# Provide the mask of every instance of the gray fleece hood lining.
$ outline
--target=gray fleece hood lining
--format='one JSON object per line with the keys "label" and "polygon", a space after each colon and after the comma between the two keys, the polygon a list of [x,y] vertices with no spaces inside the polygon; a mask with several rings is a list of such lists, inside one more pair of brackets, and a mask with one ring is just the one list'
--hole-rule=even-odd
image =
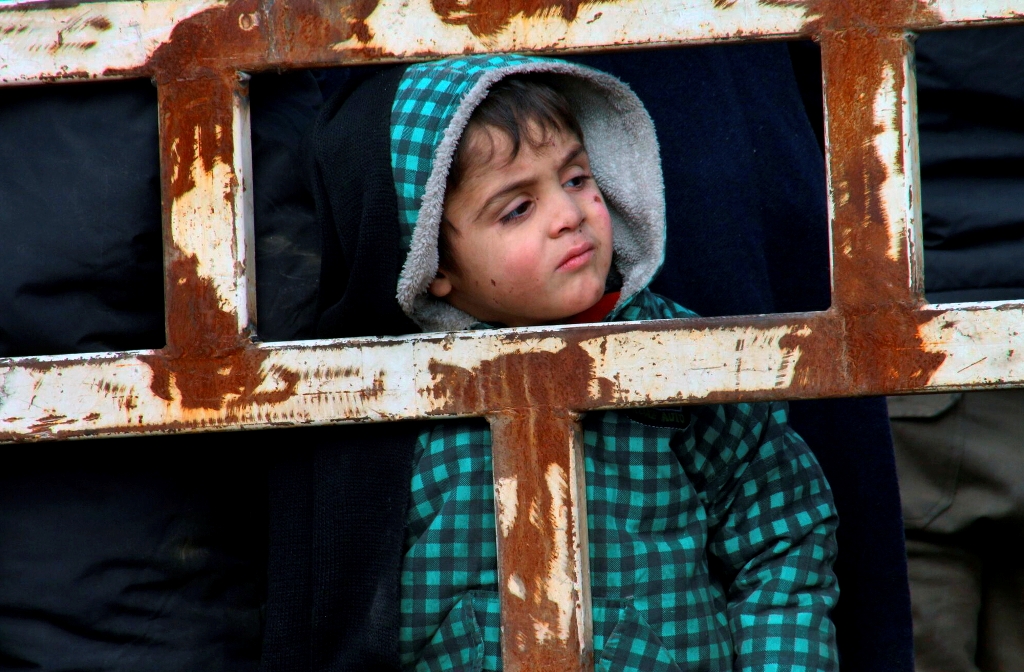
{"label": "gray fleece hood lining", "polygon": [[619,305],[647,286],[662,265],[665,243],[665,216],[664,189],[658,146],[653,123],[637,96],[623,82],[603,72],[560,61],[535,61],[486,71],[463,98],[435,152],[408,253],[398,281],[397,298],[404,312],[427,332],[464,330],[480,320],[430,295],[427,289],[438,271],[438,239],[448,173],[459,142],[474,110],[485,98],[493,84],[509,75],[541,72],[565,76],[562,91],[581,125],[594,176],[611,213],[616,264],[623,280]]}

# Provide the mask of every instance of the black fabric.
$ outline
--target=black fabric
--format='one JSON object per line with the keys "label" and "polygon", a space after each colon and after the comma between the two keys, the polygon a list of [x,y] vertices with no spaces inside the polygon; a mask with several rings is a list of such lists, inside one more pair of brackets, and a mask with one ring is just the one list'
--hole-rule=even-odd
{"label": "black fabric", "polygon": [[587,57],[578,60],[621,77],[638,93],[655,121],[665,178],[668,231],[665,266],[650,287],[705,316],[826,309],[830,303],[829,256],[823,162],[796,87],[791,64],[784,47],[755,44]]}
{"label": "black fabric", "polygon": [[272,439],[298,448],[284,452],[270,467],[270,526],[271,536],[262,668],[264,672],[319,670],[323,671],[398,670],[397,642],[399,611],[398,589],[402,546],[412,464],[411,453],[419,427],[415,422],[281,431]]}
{"label": "black fabric", "polygon": [[[0,476],[0,669],[174,671],[187,669],[255,671],[260,661],[261,610],[265,591],[267,535],[266,463],[258,449],[263,432],[84,441],[9,449]],[[0,89],[0,357],[158,347],[163,344],[163,296],[156,91],[148,80]],[[251,84],[257,274],[261,336],[293,338],[312,333],[319,243],[311,200],[297,166],[300,141],[322,102],[318,81],[308,72],[254,76]],[[272,453],[289,450],[283,441]],[[308,276],[296,290],[293,280]]]}
{"label": "black fabric", "polygon": [[916,41],[916,51],[926,294],[932,302],[1024,299],[1024,189],[1024,36],[1017,25],[921,34]]}
{"label": "black fabric", "polygon": [[414,334],[420,330],[401,310],[395,296],[402,260],[399,245],[398,213],[390,160],[390,129],[391,105],[404,68],[396,67],[374,75],[367,80],[353,79],[331,99],[318,121],[313,136],[313,191],[324,238],[319,303],[321,315],[317,334],[322,337]]}
{"label": "black fabric", "polygon": [[273,74],[257,75],[250,80],[251,138],[254,161],[253,179],[255,246],[255,271],[257,302],[257,336],[262,341],[281,341],[315,337],[317,283],[320,267],[320,241],[311,194],[299,168],[303,160],[303,141],[323,102],[320,86],[311,73],[295,72],[282,75]]}
{"label": "black fabric", "polygon": [[[668,242],[666,266],[651,288],[707,316],[824,309],[829,305],[828,242],[824,163],[784,45],[751,44],[585,57],[578,60],[618,75],[636,91],[653,116],[659,138],[666,186]],[[814,450],[831,484],[840,518],[837,572],[842,596],[834,613],[843,671],[913,670],[911,621],[902,523],[892,445],[884,399],[797,401],[791,404],[791,423]]]}
{"label": "black fabric", "polygon": [[246,437],[210,434],[193,436],[41,444],[30,447],[8,447],[0,475],[0,669],[177,672],[181,670],[256,672],[259,658],[266,528],[265,463]]}
{"label": "black fabric", "polygon": [[146,80],[45,87],[0,87],[0,234],[3,256],[0,266],[0,357],[162,347],[164,343],[162,267],[156,89]]}
{"label": "black fabric", "polygon": [[[399,583],[405,518],[418,423],[390,424],[294,431],[281,438],[301,448],[271,470],[271,547],[263,670],[267,672],[301,670],[357,671],[398,669]],[[419,330],[399,309],[394,293],[400,268],[397,205],[390,165],[390,109],[403,67],[379,73],[367,71],[342,83],[317,120],[311,139],[311,184],[323,237],[319,304],[321,316],[317,331],[320,337],[402,334]]]}

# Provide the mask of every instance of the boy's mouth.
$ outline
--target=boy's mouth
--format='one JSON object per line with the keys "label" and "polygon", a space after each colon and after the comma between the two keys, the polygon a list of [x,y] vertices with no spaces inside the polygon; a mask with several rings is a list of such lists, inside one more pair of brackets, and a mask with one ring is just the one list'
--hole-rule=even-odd
{"label": "boy's mouth", "polygon": [[563,258],[557,268],[558,271],[572,271],[581,267],[587,263],[593,258],[595,251],[595,245],[591,242],[582,242],[573,246]]}

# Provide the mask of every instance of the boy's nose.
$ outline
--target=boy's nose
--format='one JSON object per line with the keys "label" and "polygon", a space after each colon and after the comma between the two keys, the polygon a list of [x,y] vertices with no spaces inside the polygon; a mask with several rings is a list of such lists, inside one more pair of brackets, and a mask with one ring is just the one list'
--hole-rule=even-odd
{"label": "boy's nose", "polygon": [[557,236],[563,233],[572,231],[578,228],[582,225],[584,219],[584,215],[583,211],[576,202],[574,198],[569,194],[562,192],[557,199],[556,206],[557,210],[551,221],[551,236]]}

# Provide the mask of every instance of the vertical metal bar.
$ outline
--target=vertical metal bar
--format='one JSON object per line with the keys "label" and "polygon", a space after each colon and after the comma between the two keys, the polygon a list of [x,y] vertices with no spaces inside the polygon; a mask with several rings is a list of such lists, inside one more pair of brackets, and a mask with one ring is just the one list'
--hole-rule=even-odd
{"label": "vertical metal bar", "polygon": [[262,356],[251,348],[251,317],[254,304],[252,275],[252,203],[246,175],[250,163],[247,84],[234,70],[211,70],[197,57],[197,65],[183,71],[172,63],[157,72],[160,119],[161,168],[164,226],[166,345],[159,353],[139,357],[151,370],[151,392],[190,420],[206,420],[230,404],[251,404],[267,373],[262,369]]}
{"label": "vertical metal bar", "polygon": [[503,666],[508,672],[545,671],[574,672],[593,669],[592,633],[588,565],[588,544],[582,437],[579,415],[567,410],[541,406],[499,412],[488,416],[492,431],[501,608]]}
{"label": "vertical metal bar", "polygon": [[886,34],[876,30],[823,31],[821,39],[826,111],[830,211],[832,219],[833,287],[834,304],[850,307],[914,301],[910,289],[918,284],[913,280],[911,242],[916,193],[911,194],[916,175],[913,148],[914,119],[909,41],[902,31]]}
{"label": "vertical metal bar", "polygon": [[911,43],[911,48],[904,60],[905,94],[904,100],[903,133],[905,162],[904,171],[906,178],[909,199],[907,241],[908,239],[911,288],[916,298],[923,299],[925,287],[924,277],[924,260],[923,213],[922,209],[918,120],[918,112],[915,58]]}
{"label": "vertical metal bar", "polygon": [[851,390],[878,389],[879,381],[891,381],[903,390],[926,386],[946,355],[928,348],[919,331],[935,315],[913,309],[922,303],[920,265],[916,260],[913,234],[918,195],[913,190],[917,178],[913,145],[914,113],[909,39],[903,30],[857,28],[822,32],[820,36],[826,105],[826,135],[832,241],[833,309],[840,317],[849,360],[857,363],[848,372]]}
{"label": "vertical metal bar", "polygon": [[247,340],[253,297],[249,275],[253,267],[249,241],[252,234],[251,190],[247,188],[245,176],[250,154],[247,85],[235,72],[229,72],[160,82],[159,91],[164,218],[166,324],[169,353],[188,352],[196,356],[214,356],[239,347]]}

